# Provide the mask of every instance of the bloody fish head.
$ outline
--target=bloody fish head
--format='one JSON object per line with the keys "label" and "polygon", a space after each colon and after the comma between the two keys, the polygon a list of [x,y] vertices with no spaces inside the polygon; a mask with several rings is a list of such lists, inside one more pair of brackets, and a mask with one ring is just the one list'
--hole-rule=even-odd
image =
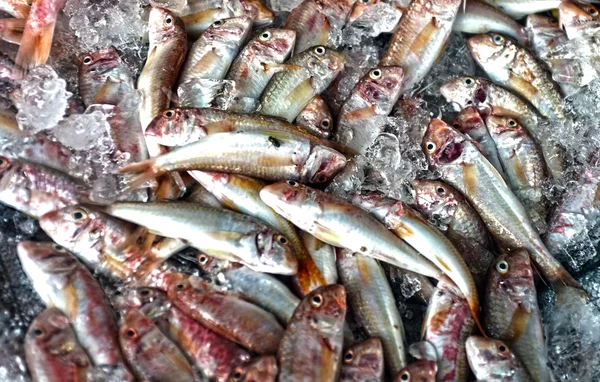
{"label": "bloody fish head", "polygon": [[296,33],[293,29],[275,28],[269,28],[258,33],[256,39],[254,40],[256,44],[256,54],[260,55],[266,52],[270,52],[274,56],[281,56],[279,55],[287,56],[293,48],[296,40]]}
{"label": "bloody fish head", "polygon": [[155,329],[155,326],[150,318],[149,318],[136,309],[132,309],[125,315],[119,331],[119,336],[123,349],[127,351],[126,349],[133,349],[137,348],[138,344],[147,333]]}
{"label": "bloody fish head", "polygon": [[508,117],[489,116],[486,120],[487,127],[491,134],[502,134],[503,132],[512,131],[520,132],[524,130],[515,119]]}
{"label": "bloody fish head", "polygon": [[80,60],[80,76],[95,75],[102,75],[121,65],[121,59],[118,53],[112,46],[108,48],[100,49],[83,56]]}
{"label": "bloody fish head", "polygon": [[395,66],[390,66],[386,67],[377,67],[368,72],[358,84],[359,88],[358,90],[362,96],[362,98],[376,106],[378,102],[381,98],[385,102],[395,103],[400,94],[401,86],[404,76],[404,71],[401,67]]}
{"label": "bloody fish head", "polygon": [[276,358],[273,356],[258,356],[247,363],[237,367],[231,372],[227,381],[236,382],[270,381],[274,381],[276,379],[278,372],[278,367]]}
{"label": "bloody fish head", "polygon": [[185,145],[189,141],[192,127],[190,121],[191,115],[191,111],[187,109],[177,109],[168,109],[157,115],[148,126],[145,131],[145,135],[150,137],[157,138],[159,143],[166,146],[176,146]]}
{"label": "bloody fish head", "polygon": [[[76,340],[74,336],[68,320],[57,308],[48,308],[38,315],[33,322],[28,330],[27,335],[26,342],[31,341],[41,348],[47,351],[57,351],[61,349],[67,349],[77,346]],[[83,359],[87,364],[87,357]]]}
{"label": "bloody fish head", "polygon": [[462,154],[464,146],[465,137],[440,119],[433,119],[430,123],[423,140],[422,147],[432,166],[442,165],[451,163],[457,160]]}
{"label": "bloody fish head", "polygon": [[430,215],[433,214],[438,219],[447,224],[454,215],[459,203],[461,196],[457,196],[458,191],[446,184],[440,181],[428,180],[415,180],[412,182],[415,200],[420,209]]}
{"label": "bloody fish head", "polygon": [[398,373],[394,382],[435,382],[438,368],[436,360],[419,360],[409,364]]}
{"label": "bloody fish head", "polygon": [[482,82],[477,78],[464,76],[466,77],[459,77],[446,83],[440,87],[440,91],[448,103],[449,102],[454,103],[459,105],[461,109],[466,107],[471,104],[477,106],[485,102],[487,98],[487,92]]}
{"label": "bloody fish head", "polygon": [[466,342],[466,350],[469,363],[475,375],[479,378],[486,379],[492,376],[504,380],[513,378],[517,361],[515,356],[504,342],[491,338],[486,338],[478,336],[470,336]]}
{"label": "bloody fish head", "polygon": [[314,145],[312,148],[309,156],[304,163],[303,169],[304,174],[302,174],[303,178],[309,179],[311,183],[319,184],[328,182],[340,171],[345,167],[347,161],[345,156],[337,151],[328,147],[318,145]]}
{"label": "bloody fish head", "polygon": [[345,288],[341,285],[337,284],[333,284],[317,288],[305,297],[296,310],[292,320],[310,321],[318,333],[325,333],[336,327],[336,324],[344,320],[346,312],[346,295]]}
{"label": "bloody fish head", "polygon": [[466,107],[461,111],[452,125],[456,129],[464,134],[468,134],[468,132],[481,126],[485,127],[483,120],[478,111],[478,109],[471,105]]}
{"label": "bloody fish head", "polygon": [[169,40],[177,36],[185,34],[185,25],[181,19],[171,12],[165,9],[153,7],[150,12],[148,25],[150,33],[149,34],[153,40],[150,44],[158,44],[166,40]]}
{"label": "bloody fish head", "polygon": [[525,294],[523,289],[529,289],[533,281],[533,272],[529,255],[526,249],[519,249],[507,254],[497,257],[494,263],[490,267],[488,278],[488,285],[487,290],[493,293],[506,294],[510,296],[521,296]]}
{"label": "bloody fish head", "polygon": [[289,239],[269,228],[265,228],[256,235],[256,245],[260,263],[259,267],[265,266],[271,269],[276,267],[281,274],[292,275],[296,274],[298,269],[298,263],[290,243]]}

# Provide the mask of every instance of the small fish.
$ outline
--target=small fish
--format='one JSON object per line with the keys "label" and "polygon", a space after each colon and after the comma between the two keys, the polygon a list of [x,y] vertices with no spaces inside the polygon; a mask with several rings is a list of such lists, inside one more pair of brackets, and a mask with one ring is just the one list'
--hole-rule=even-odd
{"label": "small fish", "polygon": [[136,309],[131,309],[124,318],[119,331],[119,339],[124,354],[136,375],[138,379],[146,381],[165,381],[192,382],[196,380],[192,368],[178,347],[165,336],[156,326],[152,320]]}
{"label": "small fish", "polygon": [[323,46],[316,46],[295,55],[285,63],[282,70],[273,76],[262,94],[257,110],[260,114],[278,117],[292,122],[309,103],[313,98],[327,88],[344,68],[346,59],[342,53]]}
{"label": "small fish", "polygon": [[33,0],[30,11],[28,15],[20,45],[15,61],[20,66],[27,70],[36,66],[45,64],[49,56],[53,38],[56,21],[58,14],[64,6],[66,0]]}
{"label": "small fish", "polygon": [[305,247],[308,251],[315,264],[325,279],[325,284],[336,284],[338,280],[338,276],[336,262],[335,248],[332,246],[319,240],[309,233],[303,231],[299,231],[299,235]]}
{"label": "small fish", "polygon": [[337,141],[351,152],[364,154],[374,142],[378,135],[382,133],[389,114],[392,110],[400,95],[405,74],[403,68],[396,66],[389,66],[385,67],[378,67],[371,70],[358,81],[339,111],[337,129]]}
{"label": "small fish", "polygon": [[533,380],[526,369],[521,362],[509,348],[505,343],[499,340],[477,336],[470,336],[466,342],[466,350],[469,364],[478,381],[519,382],[532,382]]}
{"label": "small fish", "polygon": [[273,356],[257,356],[248,363],[235,369],[229,376],[228,382],[275,382],[277,378],[278,372],[277,359]]}
{"label": "small fish", "polygon": [[521,19],[527,15],[552,10],[558,8],[562,0],[482,0],[486,3],[499,9],[514,19]]}
{"label": "small fish", "polygon": [[85,381],[87,373],[91,367],[91,363],[87,355],[78,342],[67,318],[57,308],[47,308],[34,319],[27,332],[25,339],[25,356],[28,369],[34,382],[72,382]]}
{"label": "small fish", "polygon": [[497,258],[495,263],[490,267],[483,314],[485,326],[489,335],[505,342],[526,367],[534,381],[550,381],[550,372],[547,362],[547,354],[541,316],[537,301],[533,270],[528,252],[522,249]]}
{"label": "small fish", "polygon": [[436,360],[418,360],[409,364],[399,372],[393,382],[436,382],[436,375],[438,370],[438,366]]}
{"label": "small fish", "polygon": [[0,11],[7,13],[14,17],[19,19],[23,19],[27,18],[30,12],[31,4],[32,2],[28,0],[0,0]]}
{"label": "small fish", "polygon": [[10,19],[0,19],[0,39],[15,44],[20,44],[24,30],[25,26],[25,19],[20,19],[12,18]]}
{"label": "small fish", "polygon": [[382,342],[377,338],[368,338],[368,339],[353,346],[345,352],[342,358],[342,363],[339,382],[378,382],[383,381],[384,371],[384,364]]}
{"label": "small fish", "polygon": [[283,329],[274,316],[255,305],[248,302],[231,293],[215,291],[209,284],[194,276],[183,276],[172,280],[168,288],[168,296],[178,308],[210,329],[230,340],[258,354],[272,354],[276,351],[283,334]]}
{"label": "small fish", "polygon": [[566,34],[569,40],[571,40],[577,37],[584,31],[587,29],[599,28],[600,24],[600,13],[598,9],[591,4],[580,4],[566,0],[561,2],[558,8],[559,17],[558,18],[560,27]]}
{"label": "small fish", "polygon": [[310,102],[300,113],[295,120],[296,124],[303,127],[316,136],[326,139],[331,139],[333,128],[334,128],[333,119],[330,109],[322,98],[317,95]]}
{"label": "small fish", "polygon": [[341,365],[343,341],[343,330],[346,313],[346,296],[344,287],[340,285],[327,285],[314,290],[301,301],[285,331],[277,353],[280,368],[279,381],[313,381],[332,382],[337,381]]}

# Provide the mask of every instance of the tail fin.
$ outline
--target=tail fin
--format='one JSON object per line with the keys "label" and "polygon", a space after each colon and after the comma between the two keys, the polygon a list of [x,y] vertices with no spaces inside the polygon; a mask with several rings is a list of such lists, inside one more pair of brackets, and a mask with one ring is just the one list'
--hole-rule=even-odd
{"label": "tail fin", "polygon": [[117,170],[117,173],[126,174],[125,181],[125,187],[121,190],[124,192],[138,188],[148,181],[153,179],[167,172],[155,166],[155,158],[154,158],[123,166]]}
{"label": "tail fin", "polygon": [[34,29],[30,25],[26,25],[21,41],[20,47],[17,54],[15,62],[26,70],[27,70],[36,66],[45,64],[49,56],[51,48],[55,25],[55,21]]}

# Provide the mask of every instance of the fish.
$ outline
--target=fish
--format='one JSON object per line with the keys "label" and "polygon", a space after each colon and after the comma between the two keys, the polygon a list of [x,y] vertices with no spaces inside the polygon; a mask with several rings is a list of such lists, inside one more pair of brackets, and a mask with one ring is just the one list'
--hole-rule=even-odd
{"label": "fish", "polygon": [[79,180],[50,168],[18,159],[0,157],[0,202],[18,210],[30,216],[37,218],[48,212],[79,203],[89,203],[90,190]]}
{"label": "fish", "polygon": [[346,290],[348,304],[351,308],[356,321],[369,337],[376,337],[380,339],[383,347],[383,354],[385,361],[385,367],[389,375],[396,375],[407,363],[405,344],[404,326],[396,305],[393,293],[387,280],[383,269],[375,259],[342,249],[337,249],[337,262],[340,279]]}
{"label": "fish", "polygon": [[21,19],[26,19],[30,12],[32,1],[28,0],[2,0],[0,3],[0,11],[7,13],[16,18]]}
{"label": "fish", "polygon": [[415,361],[409,364],[399,372],[393,382],[405,382],[409,381],[414,382],[435,382],[438,369],[437,362],[434,360],[424,360]]}
{"label": "fish", "polygon": [[129,311],[135,309],[156,322],[166,314],[173,305],[168,299],[166,292],[155,288],[147,287],[132,287],[116,293],[111,297],[111,303],[120,317],[124,317]]}
{"label": "fish", "polygon": [[465,342],[473,330],[474,322],[468,303],[461,295],[459,291],[449,284],[440,281],[437,286],[426,312],[421,332],[421,339],[434,345],[438,358],[438,364],[437,381],[466,381],[468,376],[468,365],[466,357]]}
{"label": "fish", "polygon": [[342,363],[339,380],[341,382],[372,382],[383,381],[384,371],[384,367],[383,350],[381,342],[378,338],[369,338],[353,346],[345,352],[342,358]]}
{"label": "fish", "polygon": [[482,0],[486,3],[497,8],[516,20],[520,19],[530,14],[552,10],[558,8],[562,0],[488,0]]}
{"label": "fish", "polygon": [[502,340],[523,363],[534,381],[549,381],[550,377],[544,333],[541,316],[537,301],[533,270],[528,252],[524,249],[520,249],[498,257],[489,271],[483,314],[484,324],[491,337]]}
{"label": "fish", "polygon": [[102,288],[87,269],[73,255],[62,248],[52,243],[39,243],[28,241],[22,241],[17,246],[17,253],[23,269],[31,281],[35,290],[47,306],[57,308],[67,317],[75,332],[77,339],[95,366],[112,366],[122,371],[122,381],[133,381],[133,378],[125,364],[119,345],[117,324],[112,310]]}
{"label": "fish", "polygon": [[36,317],[30,326],[25,337],[25,357],[28,369],[34,382],[69,382],[84,381],[91,366],[91,362],[82,347],[78,342],[74,332],[69,323],[68,319],[57,308],[47,308]]}
{"label": "fish", "polygon": [[487,161],[474,145],[461,134],[439,119],[434,119],[430,124],[423,140],[423,148],[431,167],[440,171],[442,179],[459,190],[476,210],[499,245],[503,249],[527,248],[534,262],[547,281],[556,287],[564,285],[572,286],[577,288],[579,284],[548,251],[535,230],[523,206],[491,164]]}
{"label": "fish", "polygon": [[298,115],[295,120],[296,124],[303,127],[316,136],[326,139],[330,139],[332,136],[334,125],[333,118],[330,109],[322,98],[317,94],[309,103]]}
{"label": "fish", "polygon": [[295,274],[297,270],[297,263],[288,239],[270,227],[249,216],[221,209],[217,209],[187,202],[151,202],[147,203],[131,202],[118,202],[106,207],[105,211],[109,214],[124,220],[146,227],[151,232],[162,236],[183,239],[191,246],[210,255],[224,259],[243,263],[254,270],[287,275]]}
{"label": "fish", "polygon": [[350,152],[364,154],[375,141],[378,135],[382,133],[389,114],[398,100],[402,90],[405,73],[403,68],[398,66],[375,67],[361,78],[352,90],[339,111],[338,118],[336,140]]}
{"label": "fish", "polygon": [[561,2],[558,8],[558,19],[560,28],[564,31],[568,39],[571,40],[576,38],[582,34],[582,32],[588,29],[598,28],[600,25],[600,12],[593,4],[580,4],[566,0]]}
{"label": "fish", "polygon": [[264,187],[260,192],[260,196],[263,201],[277,212],[290,221],[300,229],[311,234],[320,240],[334,246],[346,248],[362,255],[371,257],[414,272],[438,279],[442,277],[442,272],[432,263],[418,253],[366,212],[350,204],[322,191],[311,188],[294,181],[284,181]]}
{"label": "fish", "polygon": [[337,283],[338,277],[336,262],[335,248],[332,246],[319,240],[309,233],[302,231],[298,232],[304,246],[308,251],[315,264],[324,278],[325,282],[323,285]]}
{"label": "fish", "polygon": [[234,370],[229,377],[228,382],[251,382],[255,381],[268,382],[275,382],[278,374],[278,368],[276,356],[268,355],[270,356],[259,356],[252,359],[249,363]]}
{"label": "fish", "polygon": [[260,0],[241,0],[241,2],[246,14],[251,15],[253,19],[254,25],[258,28],[262,28],[267,27],[274,23],[275,19],[275,15],[273,11],[266,5],[264,1]]}
{"label": "fish", "polygon": [[522,203],[539,234],[545,233],[548,211],[548,202],[543,193],[543,183],[549,179],[543,155],[538,145],[524,128],[513,118],[489,116],[486,121],[487,128],[498,150],[499,157],[505,172],[508,184],[513,192]]}
{"label": "fish", "polygon": [[496,8],[483,2],[476,0],[467,0],[464,10],[458,12],[456,19],[453,25],[453,31],[474,34],[479,34],[491,32],[499,33],[513,38],[519,42],[519,44],[526,47],[530,45],[529,37],[526,29],[512,18]]}
{"label": "fish", "polygon": [[453,24],[462,0],[419,0],[412,1],[403,15],[394,33],[389,46],[383,57],[379,62],[379,66],[401,66],[404,70],[404,78],[401,88],[401,92],[405,92],[424,79],[441,53],[451,33]]}
{"label": "fish", "polygon": [[302,299],[284,333],[277,352],[277,357],[280,369],[279,380],[284,381],[317,381],[330,382],[337,381],[340,371],[343,343],[343,330],[346,313],[346,294],[343,286],[335,284],[317,288]]}
{"label": "fish", "polygon": [[20,44],[24,30],[25,26],[25,19],[10,18],[8,19],[0,19],[0,39],[10,43],[16,44]]}
{"label": "fish", "polygon": [[301,52],[318,45],[328,46],[335,49],[340,43],[341,32],[352,10],[354,0],[304,0],[296,7],[291,12],[285,22],[285,28],[296,30],[297,36],[295,51]]}
{"label": "fish", "polygon": [[527,50],[519,46],[512,40],[499,34],[482,34],[471,37],[467,40],[467,46],[474,59],[493,81],[512,90],[526,99],[544,116],[550,119],[565,119],[560,92],[556,84],[548,74],[541,63]]}
{"label": "fish", "polygon": [[[283,69],[274,75],[263,92],[256,110],[259,114],[277,117],[292,122],[309,103],[317,95],[324,91],[343,70],[346,60],[344,54],[325,46],[319,45],[296,54],[284,64]],[[298,29],[297,36],[298,42]]]}
{"label": "fish", "polygon": [[132,309],[125,315],[119,331],[119,340],[124,354],[136,375],[138,379],[150,381],[162,381],[192,382],[197,381],[191,366],[177,346],[166,337],[156,326],[152,320],[136,309]]}
{"label": "fish", "polygon": [[234,98],[232,103],[228,105],[227,110],[242,113],[250,113],[254,111],[262,93],[271,78],[277,71],[279,67],[292,53],[296,37],[296,32],[290,29],[276,28],[268,28],[256,34],[241,50],[233,62],[225,78],[235,82]]}
{"label": "fish", "polygon": [[225,78],[228,70],[239,51],[249,36],[252,26],[252,19],[245,16],[238,17],[215,21],[207,30],[203,32],[199,39],[190,47],[188,56],[181,70],[179,85],[192,80],[203,79],[212,79],[217,80]]}
{"label": "fish", "polygon": [[5,139],[9,139],[14,140],[23,139],[27,136],[19,127],[15,112],[8,108],[0,108],[0,138]]}
{"label": "fish", "polygon": [[36,66],[45,64],[49,57],[53,38],[56,21],[58,14],[64,6],[66,0],[32,0],[31,7],[25,25],[15,63],[24,69],[28,70]]}
{"label": "fish", "polygon": [[283,329],[273,315],[255,305],[250,303],[234,294],[213,290],[211,286],[196,276],[173,278],[168,287],[168,296],[178,308],[194,319],[215,332],[253,352],[260,354],[274,354],[284,333]]}
{"label": "fish", "polygon": [[475,322],[483,333],[483,329],[479,320],[479,295],[474,280],[466,263],[452,243],[436,228],[425,220],[419,213],[400,201],[385,197],[381,193],[372,192],[364,194],[351,194],[348,199],[355,205],[367,211],[389,229],[437,266],[456,285],[468,302]]}
{"label": "fish", "polygon": [[529,382],[533,381],[526,368],[505,343],[499,340],[477,336],[470,336],[466,342],[466,350],[469,364],[478,381],[518,381]]}
{"label": "fish", "polygon": [[346,160],[344,155],[328,147],[320,145],[300,136],[280,131],[216,133],[155,158],[121,167],[118,173],[130,175],[125,190],[137,188],[149,180],[173,171],[198,170],[226,172],[249,176],[271,181],[290,179],[316,184],[327,182],[345,166]]}

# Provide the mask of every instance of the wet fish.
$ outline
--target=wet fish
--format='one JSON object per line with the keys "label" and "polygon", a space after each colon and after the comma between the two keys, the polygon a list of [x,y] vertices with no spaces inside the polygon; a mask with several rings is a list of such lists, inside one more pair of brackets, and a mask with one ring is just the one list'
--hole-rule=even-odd
{"label": "wet fish", "polygon": [[438,369],[437,362],[434,360],[418,360],[409,364],[399,372],[393,382],[404,382],[408,381],[415,382],[435,382]]}
{"label": "wet fish", "polygon": [[273,11],[266,5],[264,1],[260,0],[241,0],[245,13],[253,18],[254,25],[258,28],[262,28],[271,25],[275,20],[275,15]]}
{"label": "wet fish", "polygon": [[396,65],[386,67],[378,67],[371,70],[358,81],[339,111],[337,129],[337,141],[351,152],[364,154],[383,130],[387,117],[400,96],[405,75],[404,69]]}
{"label": "wet fish", "polygon": [[401,89],[403,93],[410,89],[425,77],[442,51],[452,31],[452,26],[462,0],[418,0],[411,2],[406,11],[402,16],[393,36],[388,49],[378,65],[383,66],[399,66],[403,68],[405,76]]}
{"label": "wet fish", "polygon": [[506,344],[499,340],[477,336],[472,336],[467,339],[466,346],[467,355],[470,367],[478,380],[485,381],[520,381],[527,382],[533,380],[521,362],[509,348]]}
{"label": "wet fish", "polygon": [[355,345],[346,351],[343,356],[339,382],[372,382],[383,381],[384,369],[383,349],[381,341],[377,338],[368,338],[368,339]]}
{"label": "wet fish", "polygon": [[32,1],[26,0],[2,0],[0,3],[0,11],[7,13],[16,18],[21,19],[25,19],[29,15]]}
{"label": "wet fish", "polygon": [[63,7],[66,0],[33,0],[31,4],[31,8],[27,18],[20,45],[15,61],[20,66],[26,70],[39,65],[45,64],[49,56],[52,43],[57,16]]}
{"label": "wet fish", "polygon": [[277,354],[280,368],[279,381],[336,381],[339,375],[342,356],[343,336],[343,330],[346,311],[346,295],[344,287],[340,285],[327,285],[314,290],[303,299],[297,308],[281,340]]}
{"label": "wet fish", "polygon": [[534,381],[550,381],[550,373],[547,363],[547,354],[541,316],[537,302],[533,270],[527,250],[518,250],[509,254],[498,257],[489,271],[485,302],[483,312],[484,324],[490,336],[504,341],[527,368]]}
{"label": "wet fish", "polygon": [[125,356],[138,378],[147,381],[163,381],[192,382],[196,380],[192,368],[178,347],[165,336],[156,326],[152,320],[134,308],[128,312],[124,318],[119,333],[119,340]]}
{"label": "wet fish", "polygon": [[303,127],[316,136],[326,139],[330,139],[331,137],[334,126],[333,119],[330,109],[322,98],[316,95],[295,119],[295,123]]}
{"label": "wet fish", "polygon": [[482,0],[486,3],[499,9],[508,15],[515,19],[519,19],[529,14],[538,13],[558,8],[562,0]]}
{"label": "wet fish", "polygon": [[239,367],[230,374],[228,381],[231,382],[251,382],[255,381],[268,382],[275,382],[277,378],[278,372],[277,359],[273,356],[258,356],[247,364]]}
{"label": "wet fish", "polygon": [[124,363],[118,341],[118,328],[111,308],[101,287],[88,270],[71,254],[52,243],[38,243],[23,241],[17,245],[18,256],[25,272],[32,281],[35,290],[47,306],[55,307],[67,317],[75,332],[78,340],[96,366],[109,365],[122,370],[122,379],[128,381],[133,380]]}
{"label": "wet fish", "polygon": [[20,44],[24,30],[25,26],[25,19],[15,19],[0,19],[0,39],[15,44]]}
{"label": "wet fish", "polygon": [[336,262],[335,248],[332,246],[319,240],[309,233],[303,231],[299,231],[299,235],[305,248],[307,249],[311,257],[323,276],[326,284],[335,284],[338,280],[338,276]]}
{"label": "wet fish", "polygon": [[366,212],[325,192],[310,188],[294,181],[286,181],[267,186],[261,190],[260,197],[264,202],[299,228],[313,235],[318,239],[334,246],[347,248],[362,255],[369,256],[396,266],[439,279],[442,275],[441,271],[431,262],[420,255]]}
{"label": "wet fish", "polygon": [[225,79],[235,81],[235,93],[233,103],[227,109],[234,112],[249,113],[255,110],[261,94],[280,65],[286,60],[293,50],[296,34],[294,30],[278,28],[269,28],[258,33],[248,42],[234,60]]}
{"label": "wet fish", "polygon": [[241,299],[234,294],[212,290],[210,285],[195,276],[175,278],[168,287],[168,295],[175,305],[184,312],[210,329],[230,340],[254,352],[261,354],[272,354],[276,351],[284,331],[274,316],[255,305]]}
{"label": "wet fish", "polygon": [[566,0],[561,2],[558,7],[559,23],[560,28],[565,32],[569,40],[576,38],[584,31],[587,29],[592,29],[600,26],[600,13],[598,9],[591,4],[580,4]]}
{"label": "wet fish", "polygon": [[91,367],[91,363],[87,355],[78,342],[67,318],[57,308],[47,308],[35,318],[28,330],[25,339],[25,355],[28,369],[34,382],[70,382],[85,381],[87,373]]}
{"label": "wet fish", "polygon": [[386,369],[391,376],[396,374],[407,364],[405,344],[404,326],[396,305],[391,288],[387,280],[383,269],[376,260],[347,250],[337,249],[337,263],[341,281],[346,290],[348,301],[356,321],[369,337],[376,337],[381,340]]}
{"label": "wet fish", "polygon": [[[319,94],[327,88],[344,68],[346,59],[342,53],[320,45],[303,51],[294,56],[284,64],[283,69],[272,77],[262,94],[257,112],[261,114],[282,118],[291,123],[309,103],[315,95]],[[297,36],[298,42],[298,29]]]}
{"label": "wet fish", "polygon": [[533,260],[546,279],[556,286],[565,285],[579,287],[578,283],[547,250],[531,223],[524,208],[497,172],[470,141],[439,119],[434,119],[430,124],[423,141],[423,148],[432,168],[439,170],[443,180],[460,190],[471,204],[475,208],[502,249],[527,248],[530,252]]}

